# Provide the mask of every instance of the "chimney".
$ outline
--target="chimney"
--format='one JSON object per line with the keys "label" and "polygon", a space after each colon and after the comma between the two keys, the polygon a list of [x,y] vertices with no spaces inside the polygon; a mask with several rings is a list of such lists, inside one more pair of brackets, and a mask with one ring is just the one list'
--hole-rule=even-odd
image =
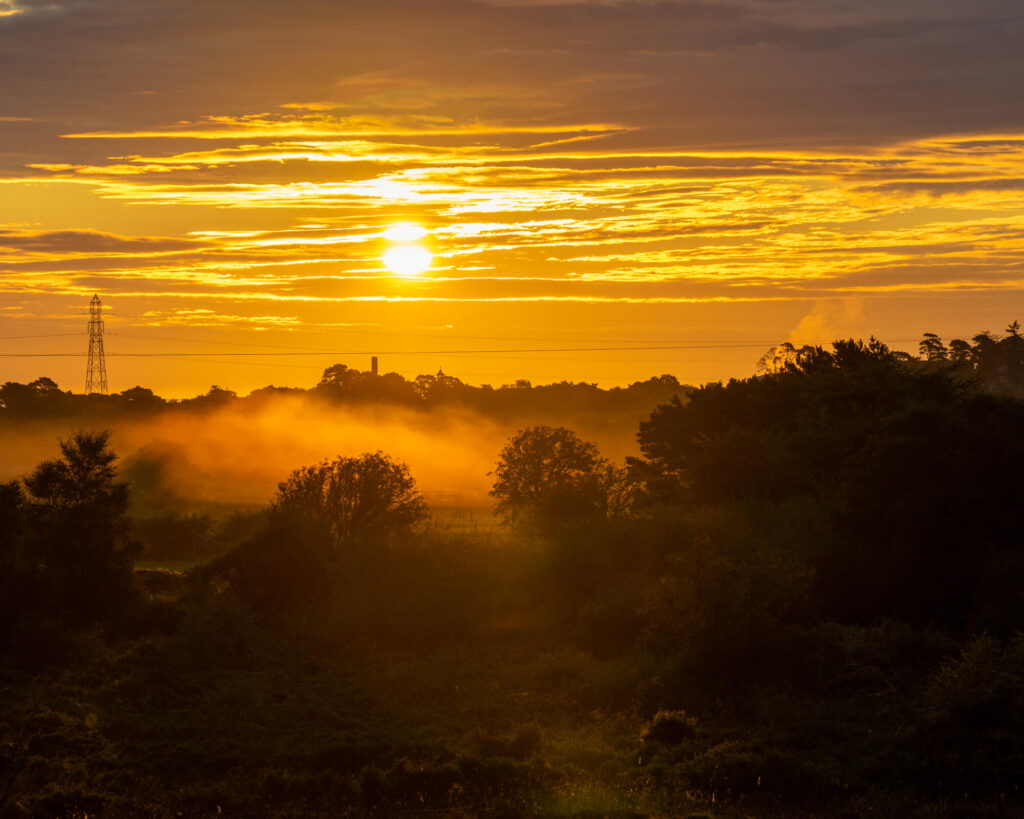
{"label": "chimney", "polygon": [[371,373],[374,377],[378,375],[378,358],[374,355],[371,359]]}

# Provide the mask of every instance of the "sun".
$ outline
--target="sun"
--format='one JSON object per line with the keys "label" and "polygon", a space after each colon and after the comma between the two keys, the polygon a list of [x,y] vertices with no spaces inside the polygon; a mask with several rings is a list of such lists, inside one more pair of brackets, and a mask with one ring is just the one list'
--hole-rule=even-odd
{"label": "sun", "polygon": [[431,251],[418,242],[429,234],[426,229],[414,223],[397,223],[385,230],[382,235],[391,245],[383,256],[384,265],[394,273],[401,276],[415,276],[423,273],[430,267],[433,257]]}
{"label": "sun", "polygon": [[393,247],[384,253],[383,260],[385,265],[395,274],[403,276],[414,276],[425,272],[431,265],[432,255],[426,248],[416,245],[406,245]]}

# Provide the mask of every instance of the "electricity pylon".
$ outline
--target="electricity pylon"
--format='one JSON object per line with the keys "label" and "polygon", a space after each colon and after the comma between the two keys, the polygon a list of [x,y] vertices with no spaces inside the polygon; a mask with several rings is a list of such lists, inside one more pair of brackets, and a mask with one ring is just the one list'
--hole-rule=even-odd
{"label": "electricity pylon", "polygon": [[108,394],[103,338],[104,324],[102,320],[102,304],[97,294],[90,302],[89,339],[89,347],[85,394],[92,394],[96,393],[104,395]]}

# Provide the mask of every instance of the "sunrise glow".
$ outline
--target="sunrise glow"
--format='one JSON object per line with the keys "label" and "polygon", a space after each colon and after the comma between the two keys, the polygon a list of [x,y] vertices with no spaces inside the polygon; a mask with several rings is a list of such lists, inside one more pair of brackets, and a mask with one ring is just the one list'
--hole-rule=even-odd
{"label": "sunrise glow", "polygon": [[388,269],[400,276],[415,276],[423,273],[431,266],[432,254],[423,247],[415,245],[399,245],[388,250],[383,256],[383,260]]}
{"label": "sunrise glow", "polygon": [[0,0],[0,817],[628,816],[633,817],[1024,817],[1024,50],[1024,0]]}
{"label": "sunrise glow", "polygon": [[[871,334],[910,352],[923,330],[950,336],[1003,325],[1024,303],[1023,113],[1013,105],[1016,47],[980,48],[990,30],[974,3],[956,0],[940,14],[924,2],[905,8],[872,0],[852,7],[799,3],[719,4],[702,16],[692,4],[465,0],[472,14],[446,1],[406,5],[396,21],[388,4],[311,4],[284,29],[271,5],[241,35],[231,16],[124,17],[94,1],[41,4],[0,2],[0,53],[8,54],[0,96],[0,318],[11,341],[8,379],[34,379],[38,361],[21,355],[82,353],[69,337],[87,300],[99,292],[115,330],[152,336],[131,345],[131,352],[225,351],[259,331],[261,344],[400,352],[390,366],[411,376],[440,364],[418,342],[449,326],[450,368],[475,383],[574,378],[609,386],[668,371],[690,383],[747,375],[767,347],[783,339],[814,341]],[[199,386],[239,377],[238,389],[306,382],[325,361],[290,362],[270,356],[228,369],[212,355],[200,361],[165,359],[168,388],[186,395]],[[128,357],[110,372],[113,387],[127,388],[151,376],[147,360]],[[510,328],[507,353],[482,363],[467,356],[497,327]],[[234,70],[263,41],[284,68],[268,73]],[[80,381],[79,361],[54,356],[47,370],[62,386]],[[93,72],[94,83],[58,65],[63,55]],[[512,352],[537,347],[584,348],[561,356]],[[38,53],[56,61],[46,71],[30,70]],[[127,337],[110,337],[110,351],[128,350]],[[587,346],[616,348],[597,356]]]}

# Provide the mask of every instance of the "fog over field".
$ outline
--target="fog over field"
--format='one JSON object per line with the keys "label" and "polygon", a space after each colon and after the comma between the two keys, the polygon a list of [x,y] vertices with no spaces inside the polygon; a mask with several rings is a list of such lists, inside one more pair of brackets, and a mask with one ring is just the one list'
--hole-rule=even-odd
{"label": "fog over field", "polygon": [[[463,407],[448,407],[427,411],[375,404],[333,406],[309,396],[282,394],[262,399],[257,405],[233,403],[199,411],[172,406],[141,418],[105,419],[101,426],[62,419],[24,423],[16,427],[0,427],[0,481],[15,478],[54,454],[56,441],[84,427],[99,426],[112,430],[111,444],[119,456],[122,477],[135,485],[138,503],[155,502],[182,508],[192,505],[261,505],[269,499],[280,481],[296,468],[340,455],[349,456],[380,450],[407,464],[431,507],[489,507],[490,472],[504,443],[522,425],[516,421],[498,421]],[[604,456],[620,461],[636,451],[637,418],[574,424],[584,438],[597,442]]]}

